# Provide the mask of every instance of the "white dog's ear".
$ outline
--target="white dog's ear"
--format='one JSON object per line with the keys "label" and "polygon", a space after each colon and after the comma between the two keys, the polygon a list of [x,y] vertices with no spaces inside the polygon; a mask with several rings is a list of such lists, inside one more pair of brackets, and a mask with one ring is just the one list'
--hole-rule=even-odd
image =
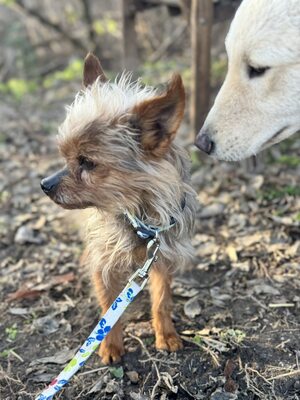
{"label": "white dog's ear", "polygon": [[153,155],[156,157],[162,157],[168,149],[170,144],[173,140],[183,118],[185,103],[185,92],[182,80],[179,74],[174,74],[167,86],[166,90],[162,93],[142,102],[134,107],[132,119],[133,124],[140,132],[140,137],[141,145],[145,152]]}
{"label": "white dog's ear", "polygon": [[86,87],[94,83],[98,77],[100,81],[104,83],[104,82],[108,81],[104,73],[99,60],[94,54],[90,53],[88,53],[84,61],[83,78],[83,85]]}

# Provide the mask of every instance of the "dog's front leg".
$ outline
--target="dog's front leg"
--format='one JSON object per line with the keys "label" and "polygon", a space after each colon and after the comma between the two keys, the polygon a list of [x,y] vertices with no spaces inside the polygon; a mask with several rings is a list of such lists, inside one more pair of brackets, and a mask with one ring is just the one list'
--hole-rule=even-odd
{"label": "dog's front leg", "polygon": [[182,348],[182,342],[176,331],[171,318],[172,304],[171,287],[170,287],[172,278],[170,273],[166,267],[162,265],[155,265],[150,274],[150,290],[152,301],[152,313],[153,323],[156,339],[156,348],[161,350],[176,351]]}
{"label": "dog's front leg", "polygon": [[[119,320],[109,333],[108,335],[100,345],[99,354],[104,364],[109,364],[112,362],[116,362],[120,361],[121,357],[124,353],[124,349],[122,329],[122,325]],[[111,305],[122,289],[118,283],[117,279],[111,276],[109,282],[109,288],[105,285],[103,281],[101,272],[95,272],[93,279],[97,296],[102,312],[104,314]]]}

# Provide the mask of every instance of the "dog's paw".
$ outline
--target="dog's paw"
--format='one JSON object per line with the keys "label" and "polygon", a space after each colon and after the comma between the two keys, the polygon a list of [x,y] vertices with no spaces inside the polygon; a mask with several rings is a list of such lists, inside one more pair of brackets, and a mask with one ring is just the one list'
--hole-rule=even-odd
{"label": "dog's paw", "polygon": [[107,365],[112,363],[116,363],[120,361],[125,352],[123,344],[107,343],[103,342],[100,347],[99,351],[99,355],[101,358],[103,364]]}
{"label": "dog's paw", "polygon": [[159,350],[166,350],[172,352],[179,350],[183,348],[183,344],[181,338],[176,334],[178,333],[171,333],[173,334],[165,335],[161,335],[157,336],[156,341],[156,348]]}

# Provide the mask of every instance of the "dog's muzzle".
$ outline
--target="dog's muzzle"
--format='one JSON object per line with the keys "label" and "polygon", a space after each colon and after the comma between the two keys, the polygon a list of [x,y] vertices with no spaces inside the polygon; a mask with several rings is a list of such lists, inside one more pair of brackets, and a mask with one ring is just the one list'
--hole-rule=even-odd
{"label": "dog's muzzle", "polygon": [[43,179],[42,180],[40,184],[42,189],[43,190],[45,194],[49,195],[54,192],[56,188],[60,182],[62,177],[68,175],[68,170],[66,167],[50,176]]}

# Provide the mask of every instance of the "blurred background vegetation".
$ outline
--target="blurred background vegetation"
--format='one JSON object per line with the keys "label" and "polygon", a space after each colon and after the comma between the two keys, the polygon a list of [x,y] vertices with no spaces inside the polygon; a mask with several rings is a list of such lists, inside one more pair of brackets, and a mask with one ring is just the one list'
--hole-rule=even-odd
{"label": "blurred background vegetation", "polygon": [[[0,118],[6,122],[11,113],[9,109],[13,108],[24,121],[26,128],[31,134],[56,133],[58,124],[62,121],[64,114],[64,105],[70,103],[81,86],[83,60],[88,51],[93,51],[99,58],[108,76],[112,79],[126,67],[123,56],[122,41],[122,0],[70,0],[61,2],[48,0],[0,0],[0,103]],[[141,76],[145,83],[155,85],[167,81],[174,71],[182,74],[185,85],[187,96],[186,114],[180,132],[184,145],[192,144],[193,136],[189,116],[189,104],[192,84],[190,26],[183,6],[190,0],[182,0],[178,3],[183,5],[182,13],[176,12],[166,5],[156,5],[145,9],[143,0],[134,2],[139,12],[136,15],[135,27],[137,39],[137,55],[133,72],[135,77]],[[230,22],[227,15],[227,20],[213,24],[212,31],[211,62],[211,103],[225,78],[227,64],[224,41]],[[300,163],[298,155],[288,154],[286,149],[295,148],[294,138],[268,150],[262,157],[267,163],[279,163],[297,168]],[[207,161],[206,156],[191,148],[191,156],[194,170]],[[3,125],[0,131],[0,142],[6,135]],[[228,4],[237,0],[222,0]],[[245,161],[246,166],[249,170],[249,162]]]}
{"label": "blurred background vegetation", "polygon": [[[15,101],[24,101],[27,95],[38,94],[47,96],[46,92],[55,89],[57,99],[67,97],[71,87],[80,85],[83,59],[89,50],[96,53],[110,77],[114,77],[123,68],[121,42],[122,29],[121,24],[121,2],[117,0],[108,1],[100,0],[71,0],[59,2],[48,0],[0,0],[0,95]],[[189,27],[182,15],[171,15],[169,7],[160,6],[138,13],[136,24],[138,48],[138,57],[135,75],[142,76],[146,83],[157,84],[168,79],[174,70],[181,72],[188,89],[191,77]],[[214,25],[213,29],[212,66],[212,86],[216,90],[223,80],[226,69],[226,59],[223,44],[229,21]]]}

